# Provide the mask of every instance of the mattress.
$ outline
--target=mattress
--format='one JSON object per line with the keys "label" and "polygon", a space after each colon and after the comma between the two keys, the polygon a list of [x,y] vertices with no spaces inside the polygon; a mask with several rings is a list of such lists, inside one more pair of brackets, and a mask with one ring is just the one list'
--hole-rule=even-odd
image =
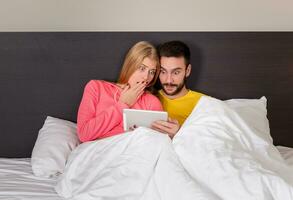
{"label": "mattress", "polygon": [[[12,159],[4,158],[0,158],[0,199],[11,200],[47,200],[57,200],[64,199],[57,195],[54,189],[54,185],[56,184],[57,178],[40,178],[33,175],[31,168],[30,162],[30,158]],[[293,167],[293,148],[278,146],[278,149],[283,157],[289,165]]]}
{"label": "mattress", "polygon": [[14,159],[0,158],[0,199],[11,200],[44,200],[42,199],[49,200],[58,200],[63,198],[58,196],[54,189],[54,185],[56,184],[57,179],[55,178],[50,179],[44,178],[40,178],[33,175],[30,163],[30,158]]}

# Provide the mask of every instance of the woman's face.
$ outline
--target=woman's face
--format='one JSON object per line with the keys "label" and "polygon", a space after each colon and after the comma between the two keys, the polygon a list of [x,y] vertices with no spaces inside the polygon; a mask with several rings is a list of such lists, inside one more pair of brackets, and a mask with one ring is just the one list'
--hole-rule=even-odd
{"label": "woman's face", "polygon": [[157,62],[147,57],[145,58],[144,58],[140,66],[138,66],[137,70],[131,75],[128,81],[130,87],[133,86],[138,83],[143,81],[147,84],[145,85],[149,85],[154,78],[156,73],[156,66]]}

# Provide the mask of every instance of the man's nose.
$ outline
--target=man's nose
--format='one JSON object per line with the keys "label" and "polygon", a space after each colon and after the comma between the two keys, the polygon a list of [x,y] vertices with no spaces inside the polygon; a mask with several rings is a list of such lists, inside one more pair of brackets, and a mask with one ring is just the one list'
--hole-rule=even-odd
{"label": "man's nose", "polygon": [[172,83],[172,79],[171,74],[168,74],[166,78],[167,79],[166,82],[168,83]]}

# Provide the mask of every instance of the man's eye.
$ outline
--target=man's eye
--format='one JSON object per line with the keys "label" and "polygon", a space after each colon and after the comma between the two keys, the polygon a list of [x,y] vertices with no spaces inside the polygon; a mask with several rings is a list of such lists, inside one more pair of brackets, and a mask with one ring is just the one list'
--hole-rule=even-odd
{"label": "man's eye", "polygon": [[174,74],[177,75],[181,72],[179,71],[175,71]]}
{"label": "man's eye", "polygon": [[165,74],[163,73],[167,73],[163,70],[161,70],[160,73]]}

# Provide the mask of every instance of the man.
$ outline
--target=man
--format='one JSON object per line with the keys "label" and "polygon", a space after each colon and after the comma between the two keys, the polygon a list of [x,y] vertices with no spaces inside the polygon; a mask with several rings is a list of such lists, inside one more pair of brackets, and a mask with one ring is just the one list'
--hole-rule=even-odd
{"label": "man", "polygon": [[191,71],[190,56],[190,51],[187,45],[180,41],[171,41],[160,45],[158,49],[160,57],[161,71],[159,77],[160,82],[162,87],[158,94],[160,100],[163,106],[163,109],[168,112],[169,117],[168,121],[157,121],[152,124],[152,128],[163,133],[168,134],[171,139],[175,136],[181,126],[192,111],[194,107],[203,94],[198,92],[193,91],[186,88],[186,78],[190,75]]}

